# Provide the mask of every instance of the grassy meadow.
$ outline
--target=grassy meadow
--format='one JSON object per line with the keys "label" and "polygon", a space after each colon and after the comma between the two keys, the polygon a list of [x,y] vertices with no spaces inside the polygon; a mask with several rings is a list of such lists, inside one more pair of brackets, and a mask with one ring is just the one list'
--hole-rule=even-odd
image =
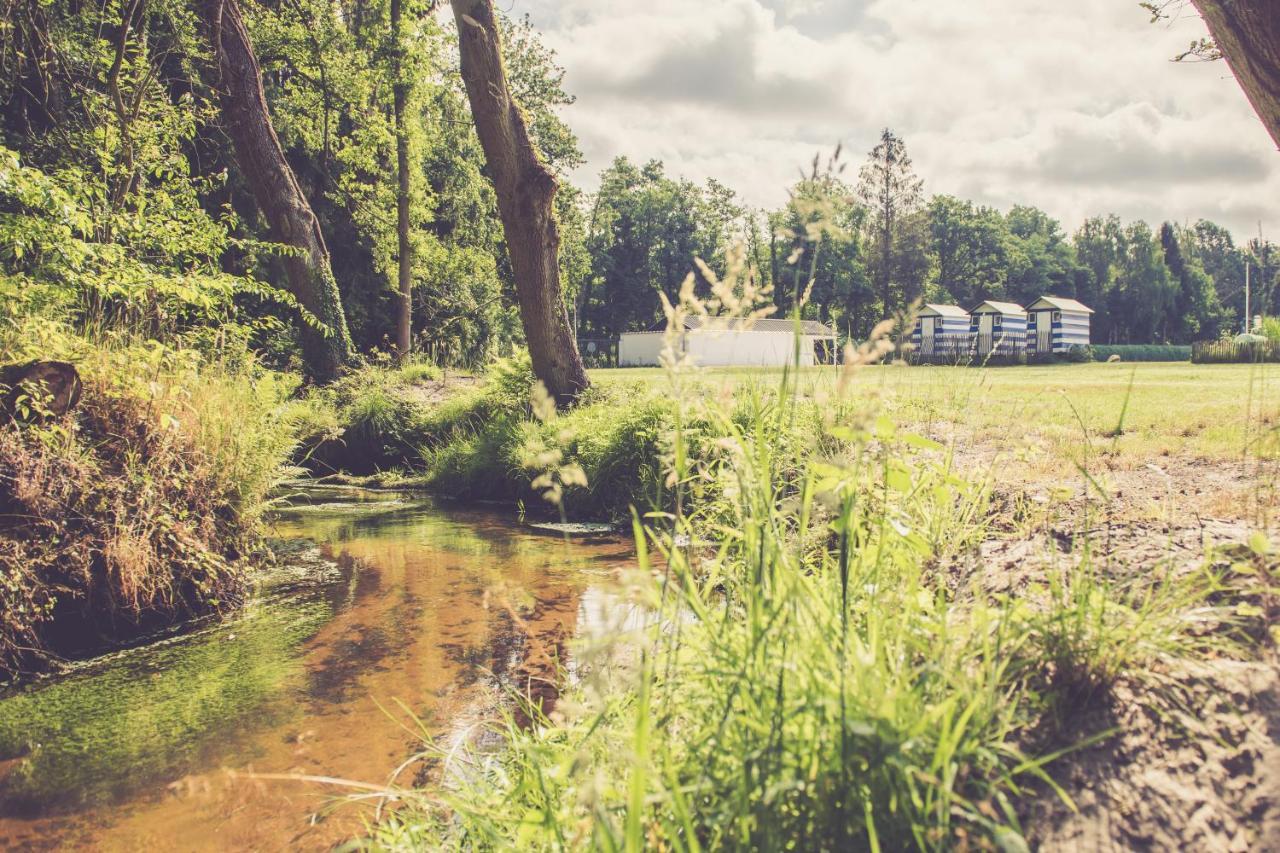
{"label": "grassy meadow", "polygon": [[[524,418],[507,439],[492,418],[462,441],[514,460],[531,442],[552,480],[575,465],[561,505],[595,487],[615,496],[636,485],[635,470],[620,478],[603,459],[650,459],[658,498],[632,519],[641,571],[619,578],[620,588],[651,614],[645,626],[576,652],[576,673],[556,710],[530,729],[500,720],[501,753],[429,746],[423,754],[437,770],[427,793],[396,791],[409,805],[379,826],[369,844],[376,848],[554,849],[778,849],[801,838],[814,849],[1027,849],[1082,821],[1119,821],[1133,837],[1157,837],[1161,821],[1078,808],[1076,798],[1093,796],[1092,765],[1110,766],[1119,732],[1137,744],[1126,751],[1129,788],[1186,782],[1165,755],[1188,735],[1181,709],[1205,702],[1197,691],[1242,697],[1232,711],[1201,714],[1203,743],[1221,743],[1242,715],[1258,715],[1254,695],[1224,675],[1190,675],[1211,661],[1215,672],[1271,672],[1280,567],[1273,557],[1255,474],[1269,460],[1274,409],[1272,368],[1105,364],[975,370],[864,365],[854,370],[595,371],[594,399],[563,415]],[[1215,511],[1236,521],[1205,539],[1202,517]],[[1231,822],[1239,803],[1213,803],[1243,839],[1252,831]],[[659,427],[641,435],[627,428],[639,411]],[[1223,494],[1195,491],[1220,476]],[[1221,836],[1194,836],[1211,847]]]}
{"label": "grassy meadow", "polygon": [[[877,364],[845,376],[838,367],[803,368],[797,376],[798,395],[819,404],[841,395],[875,406],[900,424],[945,445],[959,469],[979,478],[989,475],[1001,486],[1036,489],[1092,478],[1091,488],[1112,492],[1108,485],[1136,484],[1126,503],[1133,509],[1147,509],[1142,492],[1161,486],[1182,489],[1184,479],[1209,490],[1208,506],[1186,507],[1212,515],[1248,517],[1262,525],[1274,520],[1273,471],[1280,419],[1280,366],[1264,364],[1200,365],[1176,363],[1097,363],[985,368]],[[698,371],[696,383],[700,394],[726,399],[744,388],[766,388],[779,382],[780,369],[721,368]],[[659,394],[667,381],[663,369],[595,369],[592,379],[604,387],[645,387]]]}
{"label": "grassy meadow", "polygon": [[[931,432],[950,433],[968,445],[1003,444],[1013,448],[1024,437],[1045,443],[1056,454],[1069,458],[1081,451],[1083,438],[1106,439],[1107,450],[1129,460],[1175,456],[1202,459],[1236,459],[1255,454],[1280,415],[1280,365],[1159,363],[1097,363],[985,368],[885,365],[867,367],[846,380],[850,395],[878,399],[898,421]],[[699,371],[697,383],[711,394],[777,383],[782,371],[770,368],[715,368]],[[822,400],[839,392],[843,375],[838,367],[801,368],[798,381],[801,396]],[[660,390],[668,379],[661,368],[593,369],[592,380],[604,386],[637,382]],[[1123,418],[1123,432],[1114,443],[1112,433]]]}

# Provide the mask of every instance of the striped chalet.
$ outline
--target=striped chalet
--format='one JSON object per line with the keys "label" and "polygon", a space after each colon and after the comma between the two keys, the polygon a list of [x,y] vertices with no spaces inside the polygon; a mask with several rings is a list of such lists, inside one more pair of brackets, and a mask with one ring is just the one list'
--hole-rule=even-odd
{"label": "striped chalet", "polygon": [[1029,319],[1026,342],[1028,353],[1040,355],[1068,353],[1073,346],[1087,346],[1090,342],[1090,315],[1094,313],[1091,309],[1076,300],[1052,296],[1043,296],[1028,307]]}
{"label": "striped chalet", "polygon": [[923,305],[918,313],[910,340],[915,351],[923,355],[959,354],[968,350],[970,321],[968,312],[956,305],[930,304]]}
{"label": "striped chalet", "polygon": [[997,355],[1014,355],[1022,352],[1025,346],[1027,322],[1027,314],[1023,307],[1015,303],[987,300],[975,307],[970,314],[970,330],[978,356]]}

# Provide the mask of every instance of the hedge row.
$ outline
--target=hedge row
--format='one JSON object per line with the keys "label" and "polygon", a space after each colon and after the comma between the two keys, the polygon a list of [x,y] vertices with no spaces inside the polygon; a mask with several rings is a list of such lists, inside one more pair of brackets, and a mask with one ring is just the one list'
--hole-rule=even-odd
{"label": "hedge row", "polygon": [[1192,356],[1192,347],[1188,345],[1101,345],[1095,344],[1090,346],[1095,361],[1108,361],[1114,355],[1119,356],[1120,360],[1126,362],[1160,362],[1189,361]]}

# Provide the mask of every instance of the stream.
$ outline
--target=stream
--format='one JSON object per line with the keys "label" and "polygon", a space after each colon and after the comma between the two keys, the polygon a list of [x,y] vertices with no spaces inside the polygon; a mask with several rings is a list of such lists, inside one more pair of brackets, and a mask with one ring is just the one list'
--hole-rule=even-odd
{"label": "stream", "polygon": [[[442,739],[464,737],[495,712],[515,685],[549,680],[559,664],[566,667],[570,639],[606,633],[625,609],[609,591],[616,570],[634,565],[632,543],[616,535],[566,538],[519,523],[511,511],[455,507],[401,494],[328,487],[302,492],[274,517],[275,534],[287,543],[279,566],[268,570],[246,608],[225,620],[75,665],[69,672],[0,692],[0,849],[88,847],[101,850],[324,849],[361,833],[372,817],[372,804],[348,801],[341,786],[262,776],[288,774],[386,784],[397,767],[421,748],[420,726]],[[396,781],[410,785],[415,770],[411,767]],[[554,702],[555,687],[547,688],[544,702]]]}

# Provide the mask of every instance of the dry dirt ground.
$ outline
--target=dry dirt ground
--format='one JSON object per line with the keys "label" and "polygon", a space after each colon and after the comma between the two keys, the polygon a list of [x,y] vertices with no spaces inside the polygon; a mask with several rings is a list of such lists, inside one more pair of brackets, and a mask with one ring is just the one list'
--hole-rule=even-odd
{"label": "dry dirt ground", "polygon": [[404,385],[399,389],[401,394],[414,403],[425,406],[431,406],[440,404],[464,389],[476,386],[480,380],[475,376],[464,374],[446,374],[440,380],[430,379]]}
{"label": "dry dirt ground", "polygon": [[[1048,768],[1072,803],[1045,787],[1022,810],[1032,847],[1042,850],[1172,850],[1227,851],[1280,850],[1280,677],[1273,626],[1280,624],[1280,592],[1275,558],[1258,559],[1263,565],[1250,600],[1260,602],[1268,628],[1238,651],[1199,660],[1170,659],[1086,702],[1048,738],[1053,747],[1098,740],[1095,744],[1067,753]],[[1088,461],[1088,478],[1076,466],[1015,459],[993,447],[967,447],[956,451],[956,467],[969,472],[991,472],[996,513],[988,539],[948,567],[953,585],[1015,596],[1036,588],[1049,574],[1078,566],[1087,552],[1094,566],[1115,583],[1201,570],[1218,546],[1247,542],[1256,530],[1276,530],[1275,464],[1250,460],[1219,461],[1167,458],[1139,464],[1100,455]]]}

